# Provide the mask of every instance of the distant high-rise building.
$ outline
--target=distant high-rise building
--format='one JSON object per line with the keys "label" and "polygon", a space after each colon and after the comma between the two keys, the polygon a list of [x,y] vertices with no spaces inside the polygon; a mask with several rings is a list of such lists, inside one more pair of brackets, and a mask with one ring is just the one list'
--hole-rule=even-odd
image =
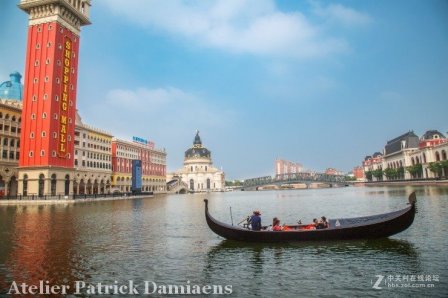
{"label": "distant high-rise building", "polygon": [[287,175],[291,174],[300,173],[303,169],[303,168],[302,164],[290,161],[280,159],[276,159],[278,160],[275,160],[275,174],[276,176],[283,175]]}

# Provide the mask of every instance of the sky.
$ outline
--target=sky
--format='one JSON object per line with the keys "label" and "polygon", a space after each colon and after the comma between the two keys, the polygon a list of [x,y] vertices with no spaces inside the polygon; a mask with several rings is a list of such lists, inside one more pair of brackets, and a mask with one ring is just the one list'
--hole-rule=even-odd
{"label": "sky", "polygon": [[[213,164],[226,173],[226,180],[243,179],[274,174],[274,161],[278,158],[301,163],[306,169],[320,171],[330,167],[346,172],[361,164],[365,156],[383,150],[387,141],[411,130],[420,136],[427,130],[436,129],[443,133],[448,132],[448,1],[440,0],[372,0],[358,1],[228,0],[195,1],[185,0],[93,0],[90,17],[92,24],[81,29],[78,81],[77,107],[84,123],[107,131],[119,138],[129,140],[136,136],[154,141],[157,148],[166,148],[168,172],[182,167],[184,152],[192,145],[196,130],[200,131],[203,145],[212,151]],[[0,0],[0,25],[2,29],[0,47],[0,81],[8,80],[12,71],[24,72],[27,25],[27,15],[17,8],[18,0]]]}

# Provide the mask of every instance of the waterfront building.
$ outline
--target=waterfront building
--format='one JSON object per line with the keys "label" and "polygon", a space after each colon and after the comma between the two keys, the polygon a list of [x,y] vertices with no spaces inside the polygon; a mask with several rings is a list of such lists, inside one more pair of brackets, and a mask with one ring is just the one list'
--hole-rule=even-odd
{"label": "waterfront building", "polygon": [[278,159],[277,160],[276,158],[274,167],[275,169],[275,176],[281,178],[279,179],[284,179],[286,175],[286,177],[291,174],[294,174],[302,172],[303,168],[302,164],[286,160]]}
{"label": "waterfront building", "polygon": [[18,165],[20,150],[21,116],[22,104],[21,100],[6,99],[0,98],[0,197],[7,195],[15,196],[17,193]]}
{"label": "waterfront building", "polygon": [[75,137],[74,141],[75,147],[74,161],[75,171],[73,185],[73,194],[106,194],[111,192],[112,166],[112,135],[102,130],[95,128],[83,123],[78,112],[76,116]]}
{"label": "waterfront building", "polygon": [[383,175],[374,177],[372,174],[375,171],[381,170],[382,172],[383,166],[383,154],[379,152],[375,152],[372,156],[366,156],[362,164],[364,170],[365,178],[370,181],[380,181],[383,179]]}
{"label": "waterfront building", "polygon": [[[411,179],[410,173],[405,170],[407,166],[411,164],[410,158],[410,154],[418,150],[419,142],[419,138],[412,130],[387,142],[384,150],[383,163],[383,170],[392,169],[397,171],[397,173],[393,179]],[[390,180],[392,177],[385,177]]]}
{"label": "waterfront building", "polygon": [[156,149],[154,143],[143,139],[134,137],[132,142],[123,140],[116,138],[112,138],[112,168],[113,174],[111,183],[112,183],[112,191],[131,192],[132,180],[132,160],[141,160],[142,176],[142,192],[165,193],[166,191],[166,153],[165,149]]}
{"label": "waterfront building", "polygon": [[445,162],[447,161],[448,144],[448,140],[443,134],[436,130],[429,130],[420,138],[419,149],[414,152],[410,154],[410,166],[414,166],[421,165],[419,171],[415,173],[413,178],[425,178],[423,179],[431,178],[444,177],[448,176],[448,171],[447,167],[441,166],[439,173],[431,171],[430,164],[434,163]]}
{"label": "waterfront building", "polygon": [[328,168],[325,170],[325,174],[328,175],[343,175],[343,172],[337,170],[333,168]]}
{"label": "waterfront building", "polygon": [[[436,130],[429,130],[420,138],[412,131],[404,134],[392,140],[388,141],[384,149],[384,155],[378,152],[371,156],[367,156],[363,162],[364,171],[366,175],[366,179],[370,181],[395,180],[424,179],[447,177],[448,173],[447,160],[448,144],[448,140],[443,134]],[[383,175],[375,177],[371,175],[377,170],[382,170]]]}
{"label": "waterfront building", "polygon": [[353,169],[353,176],[356,180],[361,181],[363,181],[365,177],[364,174],[364,170],[362,166],[358,166]]}
{"label": "waterfront building", "polygon": [[198,132],[197,130],[192,147],[185,151],[183,168],[167,175],[167,182],[173,181],[174,179],[178,179],[187,185],[190,192],[224,191],[225,187],[225,172],[214,167],[211,156],[211,151],[204,147]]}
{"label": "waterfront building", "polygon": [[36,195],[40,197],[46,195],[68,195],[73,193],[74,170],[76,99],[80,33],[81,26],[90,24],[89,17],[90,0],[61,0],[57,1],[35,0],[21,0],[19,6],[24,11],[29,14],[28,36],[25,67],[25,77],[22,115],[21,146],[19,164],[19,180],[18,193],[24,195]]}

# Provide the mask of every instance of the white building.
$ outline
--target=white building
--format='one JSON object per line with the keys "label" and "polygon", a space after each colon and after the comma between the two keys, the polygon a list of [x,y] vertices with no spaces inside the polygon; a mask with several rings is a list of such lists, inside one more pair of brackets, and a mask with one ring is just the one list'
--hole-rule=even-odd
{"label": "white building", "polygon": [[192,147],[185,151],[184,165],[183,168],[178,170],[173,173],[167,175],[167,182],[171,181],[176,178],[179,179],[187,185],[190,192],[224,191],[225,185],[225,176],[224,172],[214,167],[211,157],[211,152],[203,146],[199,135],[199,131],[197,131]]}

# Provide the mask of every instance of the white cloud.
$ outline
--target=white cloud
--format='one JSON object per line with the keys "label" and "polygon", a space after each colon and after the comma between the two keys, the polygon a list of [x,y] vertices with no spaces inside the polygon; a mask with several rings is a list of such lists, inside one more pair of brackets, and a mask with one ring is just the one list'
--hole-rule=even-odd
{"label": "white cloud", "polygon": [[[204,1],[181,1],[133,0],[125,3],[121,0],[97,0],[100,4],[110,9],[113,13],[148,29],[165,32],[177,37],[181,37],[189,41],[193,41],[202,46],[216,48],[236,53],[245,53],[259,55],[298,57],[302,58],[319,57],[338,52],[345,52],[349,47],[343,39],[327,37],[318,26],[312,24],[307,17],[298,11],[287,13],[280,11],[272,0],[226,0]],[[331,9],[335,15],[349,15],[345,18],[356,16],[353,10],[345,9],[341,6]]]}
{"label": "white cloud", "polygon": [[331,4],[326,6],[322,6],[318,1],[312,1],[311,3],[313,7],[313,12],[317,15],[329,21],[339,23],[348,26],[366,25],[372,22],[372,20],[370,16],[364,13],[358,11],[351,8],[346,7],[340,4]]}

